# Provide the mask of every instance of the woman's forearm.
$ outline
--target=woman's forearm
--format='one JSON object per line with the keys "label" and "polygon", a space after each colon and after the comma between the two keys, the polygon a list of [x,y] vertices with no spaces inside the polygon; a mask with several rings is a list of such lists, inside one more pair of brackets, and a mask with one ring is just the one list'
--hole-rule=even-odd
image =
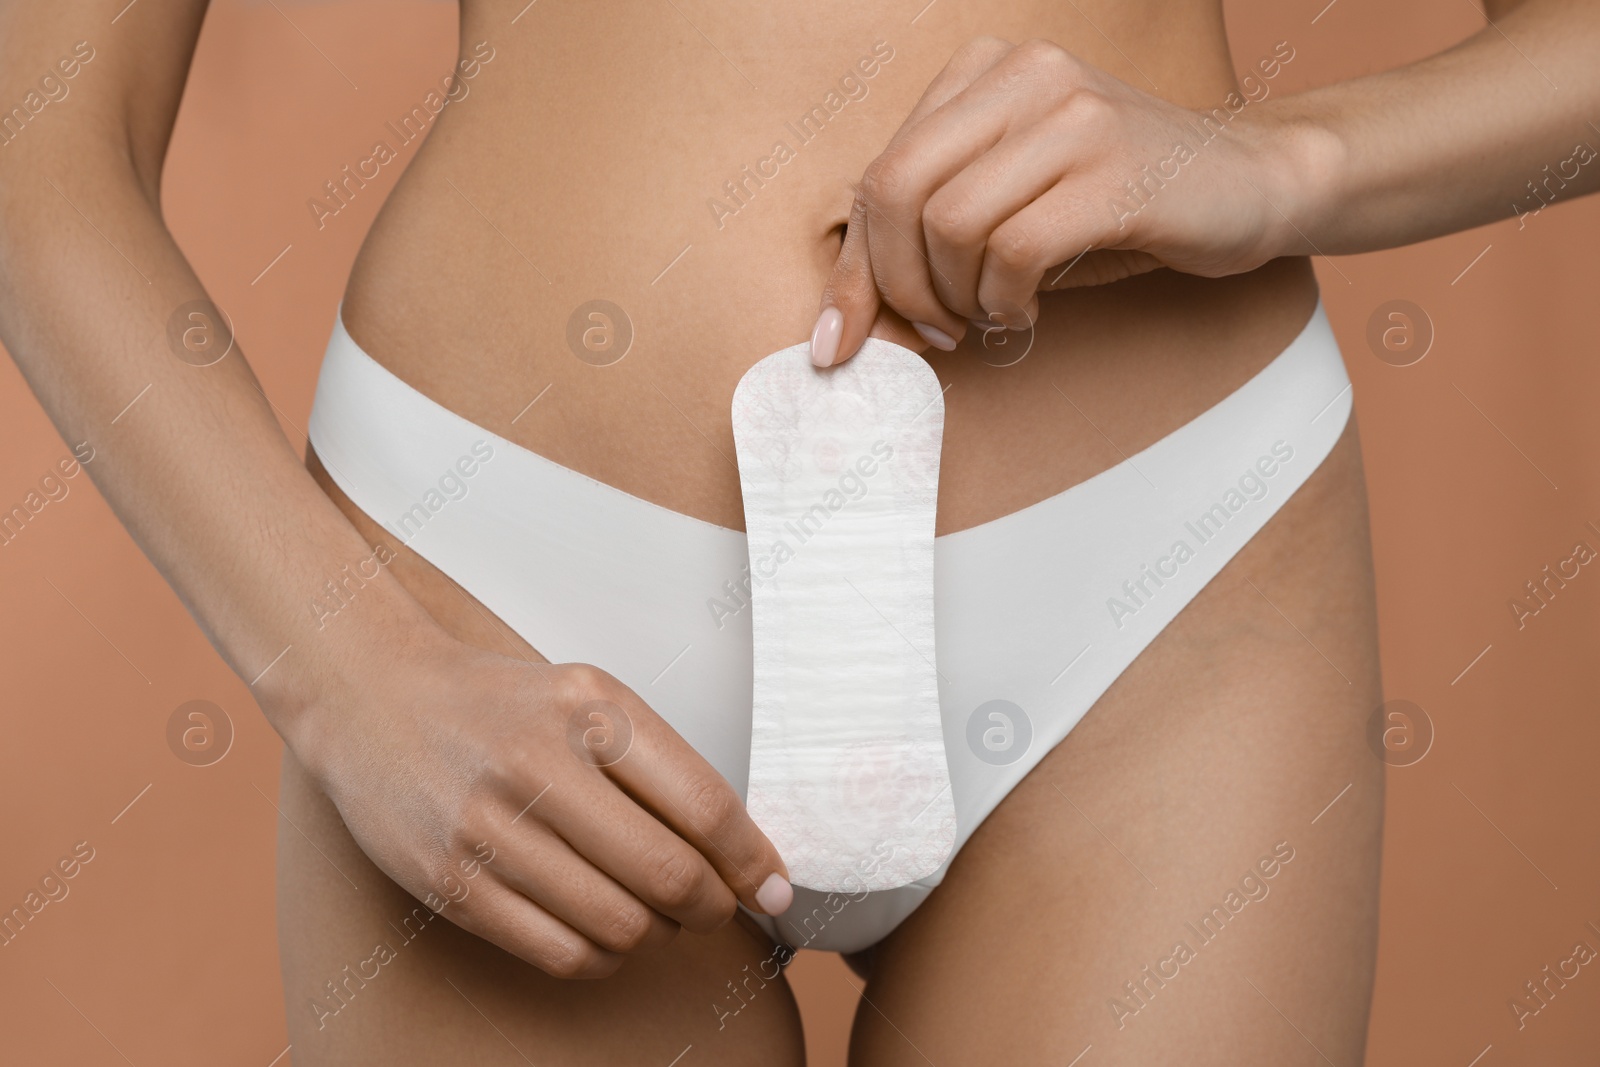
{"label": "woman's forearm", "polygon": [[[281,428],[237,345],[214,365],[198,366],[174,348],[168,325],[182,305],[204,298],[204,291],[165,227],[124,154],[86,131],[31,150],[31,159],[8,155],[0,182],[7,224],[0,238],[0,337],[68,443],[88,442],[95,454],[87,469],[119,518],[181,597],[229,664],[254,689],[270,716],[290,719],[316,687],[394,626],[424,619],[421,608],[382,567],[370,565],[375,553],[312,480]],[[364,580],[335,619],[314,609],[329,580],[347,579],[346,565]],[[293,722],[273,721],[285,735]]]}
{"label": "woman's forearm", "polygon": [[1260,112],[1267,132],[1285,135],[1290,159],[1281,171],[1275,204],[1287,217],[1282,254],[1349,254],[1394,247],[1533,212],[1556,199],[1565,200],[1600,188],[1600,5],[1579,0],[1528,0],[1450,50],[1402,68],[1277,99]]}

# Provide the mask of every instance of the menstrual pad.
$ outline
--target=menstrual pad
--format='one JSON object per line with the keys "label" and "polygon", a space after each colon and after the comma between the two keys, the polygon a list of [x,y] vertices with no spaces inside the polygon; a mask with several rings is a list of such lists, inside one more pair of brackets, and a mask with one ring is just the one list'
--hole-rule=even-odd
{"label": "menstrual pad", "polygon": [[817,370],[805,343],[774,353],[750,368],[735,390],[732,413],[748,537],[754,649],[754,701],[748,808],[785,860],[793,884],[824,891],[852,892],[895,888],[935,872],[953,848],[955,820],[941,725],[934,625],[934,524],[943,415],[942,390],[930,366],[908,348],[870,338],[853,358],[835,367]]}

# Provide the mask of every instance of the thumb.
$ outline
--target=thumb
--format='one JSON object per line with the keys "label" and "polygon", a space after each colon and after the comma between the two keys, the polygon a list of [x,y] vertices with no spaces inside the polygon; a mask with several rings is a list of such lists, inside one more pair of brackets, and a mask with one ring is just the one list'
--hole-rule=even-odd
{"label": "thumb", "polygon": [[872,270],[868,243],[866,203],[864,196],[858,191],[853,203],[839,255],[822,294],[821,311],[811,338],[812,362],[819,367],[826,367],[842,362],[855,354],[879,318],[880,300]]}

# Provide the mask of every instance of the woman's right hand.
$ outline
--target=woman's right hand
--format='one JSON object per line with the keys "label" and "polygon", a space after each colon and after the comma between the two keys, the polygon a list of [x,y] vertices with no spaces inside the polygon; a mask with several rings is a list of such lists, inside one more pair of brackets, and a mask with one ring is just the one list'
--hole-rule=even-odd
{"label": "woman's right hand", "polygon": [[626,953],[666,944],[681,927],[708,934],[733,916],[736,899],[754,910],[781,913],[792,899],[785,866],[727,781],[635,693],[605,672],[584,664],[538,664],[501,656],[435,633],[368,656],[319,689],[310,706],[297,709],[285,739],[319,783],[366,854],[403,888],[462,927],[558,978],[601,978],[618,969]]}

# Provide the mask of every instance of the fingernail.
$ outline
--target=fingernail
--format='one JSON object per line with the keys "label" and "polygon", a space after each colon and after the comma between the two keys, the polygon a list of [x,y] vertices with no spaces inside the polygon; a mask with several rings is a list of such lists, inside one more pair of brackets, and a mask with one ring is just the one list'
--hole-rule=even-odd
{"label": "fingernail", "polygon": [[931,325],[918,322],[912,322],[914,329],[931,345],[944,351],[951,351],[955,349],[957,343],[953,337]]}
{"label": "fingernail", "polygon": [[993,329],[1003,328],[999,323],[992,321],[969,319],[969,322],[974,326],[982,330],[987,331]]}
{"label": "fingernail", "polygon": [[791,884],[779,874],[774,871],[764,882],[755,894],[757,902],[765,913],[771,916],[780,915],[787,911],[793,902],[794,894]]}
{"label": "fingernail", "polygon": [[836,307],[830,306],[823,309],[815,325],[810,342],[812,363],[819,368],[831,366],[836,359],[842,334],[843,322],[842,312]]}

